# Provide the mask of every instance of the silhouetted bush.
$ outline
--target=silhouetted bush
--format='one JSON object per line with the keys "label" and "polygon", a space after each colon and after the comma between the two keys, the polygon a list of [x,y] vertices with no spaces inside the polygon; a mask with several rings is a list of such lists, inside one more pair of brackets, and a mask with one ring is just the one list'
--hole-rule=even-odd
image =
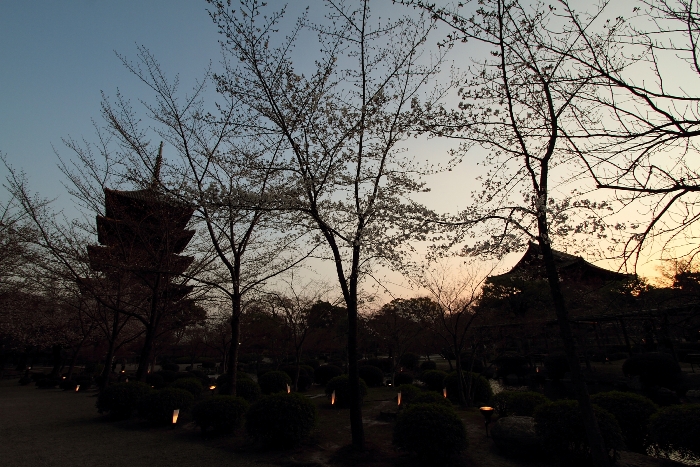
{"label": "silhouetted bush", "polygon": [[183,379],[178,379],[172,383],[169,387],[183,389],[191,393],[195,399],[199,397],[202,393],[204,388],[200,380],[195,378],[181,378]]}
{"label": "silhouetted bush", "polygon": [[400,357],[399,363],[402,367],[409,370],[413,370],[417,368],[420,359],[419,355],[414,353],[408,352]]}
{"label": "silhouetted bush", "polygon": [[[577,401],[569,400],[561,400],[540,405],[536,409],[534,415],[537,431],[550,451],[568,460],[590,458],[590,450],[587,437]],[[624,447],[622,432],[614,416],[610,413],[597,406],[592,406],[607,450],[615,452]]]}
{"label": "silhouetted bush", "polygon": [[[475,373],[468,374],[464,373],[465,383],[468,382],[467,378],[471,378],[471,391],[474,396],[473,401],[480,403],[485,403],[489,401],[493,394],[489,381],[485,378]],[[453,403],[459,403],[458,382],[457,372],[455,371],[445,376],[444,384],[447,390],[447,395]],[[465,399],[469,400],[468,394],[465,393]],[[466,391],[466,384],[463,389]]]}
{"label": "silhouetted bush", "polygon": [[681,369],[677,362],[674,361],[672,356],[664,353],[647,353],[634,355],[624,362],[622,368],[624,374],[628,376],[639,376],[641,383],[648,387],[655,386],[660,386],[672,389],[675,389],[680,381]]}
{"label": "silhouetted bush", "polygon": [[404,372],[399,372],[394,375],[394,384],[395,386],[399,386],[403,384],[412,384],[414,379],[412,375],[410,373]]}
{"label": "silhouetted bush", "polygon": [[118,383],[110,385],[101,391],[98,397],[96,404],[99,413],[108,413],[111,418],[117,420],[127,419],[131,417],[133,413],[151,392],[151,388],[147,384],[140,382],[131,382],[129,383]]}
{"label": "silhouetted bush", "polygon": [[393,444],[403,451],[415,452],[421,461],[429,465],[438,465],[444,463],[467,447],[466,429],[454,409],[438,404],[416,404],[407,408],[398,415],[393,434]]}
{"label": "silhouetted bush", "polygon": [[528,392],[514,391],[502,391],[492,397],[491,404],[495,409],[499,416],[503,417],[515,415],[532,417],[536,406],[550,401],[550,400],[540,393],[527,391]]}
{"label": "silhouetted bush", "polygon": [[333,378],[344,374],[341,368],[337,366],[328,364],[320,366],[315,370],[315,382],[320,385],[324,386]]}
{"label": "silhouetted bush", "polygon": [[191,407],[194,402],[194,396],[186,390],[179,388],[167,387],[160,390],[151,392],[144,398],[139,406],[139,414],[151,423],[155,425],[171,424],[174,410],[180,410],[180,416]]}
{"label": "silhouetted bush", "polygon": [[248,408],[248,402],[244,399],[240,397],[218,395],[210,397],[196,404],[192,410],[192,416],[197,426],[201,428],[203,432],[211,427],[216,433],[227,433],[232,431],[239,427],[243,419],[243,415]]}
{"label": "silhouetted bush", "polygon": [[246,414],[246,429],[250,435],[267,446],[280,447],[287,447],[296,445],[309,435],[316,423],[316,406],[306,397],[297,393],[282,393],[263,397],[252,405]]}
{"label": "silhouetted bush", "polygon": [[383,385],[384,379],[384,373],[378,368],[374,366],[370,365],[364,365],[359,368],[359,376],[366,382],[369,387],[378,387]]}
{"label": "silhouetted bush", "polygon": [[497,375],[500,379],[510,374],[515,374],[518,376],[524,376],[529,372],[528,361],[524,356],[518,355],[504,355],[497,358],[494,362],[497,367]]}
{"label": "silhouetted bush", "polygon": [[663,408],[651,417],[649,434],[651,443],[657,453],[667,456],[673,453],[684,459],[692,458],[693,456],[700,457],[700,404],[688,404]]}
{"label": "silhouetted bush", "polygon": [[444,381],[448,373],[440,370],[429,370],[424,372],[421,376],[421,380],[425,383],[427,389],[435,391],[442,391],[444,387]]}
{"label": "silhouetted bush", "polygon": [[270,394],[278,392],[287,392],[287,386],[292,384],[292,381],[288,374],[282,371],[270,371],[263,374],[259,377],[258,384],[259,384],[263,394]]}
{"label": "silhouetted bush", "polygon": [[646,454],[647,438],[648,434],[650,417],[658,411],[658,407],[649,399],[643,396],[629,392],[612,391],[598,393],[591,396],[591,402],[613,414],[620,425],[627,449],[636,452]]}
{"label": "silhouetted bush", "polygon": [[420,370],[423,371],[436,370],[437,366],[436,362],[432,361],[422,361],[420,365]]}
{"label": "silhouetted bush", "polygon": [[[330,399],[335,390],[335,401],[334,408],[348,408],[350,403],[350,388],[348,375],[342,375],[334,378],[329,381],[326,386],[325,393]],[[361,402],[367,393],[367,386],[363,379],[359,379],[360,389],[360,394]]]}

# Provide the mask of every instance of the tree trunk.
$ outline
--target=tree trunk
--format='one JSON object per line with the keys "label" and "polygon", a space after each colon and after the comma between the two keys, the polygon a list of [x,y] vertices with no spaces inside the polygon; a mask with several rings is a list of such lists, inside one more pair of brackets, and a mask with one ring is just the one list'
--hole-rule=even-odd
{"label": "tree trunk", "polygon": [[59,376],[63,360],[62,353],[62,347],[56,344],[52,346],[52,363],[53,367],[50,375],[55,378]]}
{"label": "tree trunk", "polygon": [[594,414],[586,384],[580,369],[580,364],[570,323],[564,299],[559,282],[559,277],[551,247],[548,241],[544,241],[543,237],[548,239],[547,230],[540,225],[540,246],[544,261],[551,293],[562,339],[572,375],[572,381],[576,391],[581,413],[589,444],[594,465],[598,467],[606,467],[610,466],[608,454],[601,432]]}
{"label": "tree trunk", "polygon": [[148,372],[149,365],[155,337],[156,325],[152,324],[147,328],[143,347],[140,354],[137,371],[135,377],[137,381],[145,382]]}
{"label": "tree trunk", "polygon": [[106,388],[109,383],[109,376],[111,371],[111,367],[112,361],[114,357],[114,353],[115,341],[111,338],[108,343],[108,348],[102,373],[100,376],[102,380],[100,387],[100,389]]}
{"label": "tree trunk", "polygon": [[357,450],[364,450],[364,429],[362,423],[362,416],[359,377],[357,342],[357,324],[358,318],[357,301],[353,300],[348,305],[348,362],[350,393],[350,417],[352,440],[353,447]]}
{"label": "tree trunk", "polygon": [[239,352],[240,330],[241,300],[241,296],[237,294],[231,297],[232,302],[231,329],[231,334],[232,338],[229,350],[227,366],[227,373],[230,377],[230,387],[224,391],[226,394],[236,396],[236,389],[238,366]]}

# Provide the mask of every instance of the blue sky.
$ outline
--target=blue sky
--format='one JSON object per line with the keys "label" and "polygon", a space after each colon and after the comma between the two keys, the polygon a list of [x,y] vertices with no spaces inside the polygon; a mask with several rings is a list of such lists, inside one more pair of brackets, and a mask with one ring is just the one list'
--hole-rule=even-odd
{"label": "blue sky", "polygon": [[33,187],[45,196],[56,197],[63,191],[52,145],[60,152],[66,153],[61,139],[67,137],[93,139],[92,120],[100,121],[101,91],[113,96],[118,88],[124,95],[134,97],[144,93],[140,83],[128,73],[115,55],[115,51],[128,57],[136,57],[136,45],[143,45],[150,49],[168,72],[179,73],[184,84],[193,82],[208,65],[209,61],[218,59],[218,34],[206,12],[207,2],[192,0],[135,0],[101,1],[96,0],[36,1],[7,0],[0,3],[0,150],[15,168],[23,168],[29,176]]}

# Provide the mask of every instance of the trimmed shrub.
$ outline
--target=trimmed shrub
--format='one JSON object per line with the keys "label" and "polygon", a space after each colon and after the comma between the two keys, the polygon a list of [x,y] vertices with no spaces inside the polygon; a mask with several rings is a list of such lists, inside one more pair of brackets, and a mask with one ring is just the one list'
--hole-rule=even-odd
{"label": "trimmed shrub", "polygon": [[111,419],[117,420],[128,419],[139,406],[146,397],[150,394],[152,390],[147,384],[140,382],[131,382],[129,383],[118,383],[110,385],[101,391],[98,397],[96,404],[99,414],[108,413]]}
{"label": "trimmed shrub", "polygon": [[399,372],[394,375],[394,384],[395,386],[399,386],[403,384],[412,384],[414,379],[412,375],[408,373],[404,372]]}
{"label": "trimmed shrub", "polygon": [[467,447],[466,429],[454,409],[437,404],[416,404],[403,411],[398,415],[393,434],[393,443],[400,449],[416,453],[421,461],[433,465],[444,463]]}
{"label": "trimmed shrub", "polygon": [[[350,388],[348,375],[341,375],[332,379],[327,383],[325,391],[326,395],[330,398],[335,390],[335,401],[334,408],[348,408],[350,403]],[[361,401],[367,395],[367,386],[364,380],[360,379],[360,395]]]}
{"label": "trimmed shrub", "polygon": [[199,370],[192,370],[188,372],[190,376],[195,378],[199,380],[204,387],[208,387],[210,383],[210,379],[203,371]]}
{"label": "trimmed shrub", "polygon": [[154,373],[161,376],[166,384],[167,384],[171,383],[177,379],[178,379],[178,371],[162,370],[161,371]]}
{"label": "trimmed shrub", "polygon": [[381,358],[383,359],[376,358],[372,358],[359,362],[359,363],[363,365],[370,365],[375,366],[381,370],[385,373],[391,372],[393,368],[393,363],[391,359],[387,358]]}
{"label": "trimmed shrub", "polygon": [[446,399],[443,395],[436,392],[422,391],[416,395],[411,402],[413,404],[436,404],[443,405],[448,407],[453,408],[453,405],[447,397]]}
{"label": "trimmed shrub", "polygon": [[287,394],[283,393],[263,397],[252,405],[246,414],[246,430],[253,437],[267,446],[280,447],[290,447],[298,444],[309,435],[316,423],[317,414],[315,405],[306,397],[297,393]]}
{"label": "trimmed shrub", "polygon": [[500,417],[513,416],[511,415],[532,417],[536,406],[550,401],[549,399],[540,393],[527,391],[528,392],[514,391],[502,391],[492,397],[491,404],[496,410]]}
{"label": "trimmed shrub", "polygon": [[418,363],[420,359],[419,355],[414,353],[408,352],[401,356],[399,360],[400,365],[405,368],[409,370],[413,370],[418,367]]}
{"label": "trimmed shrub", "polygon": [[[578,402],[571,400],[560,400],[539,405],[535,411],[534,415],[537,433],[543,437],[544,443],[551,452],[568,459],[590,458],[590,452],[583,422],[581,418]],[[610,413],[597,406],[592,406],[607,450],[616,451],[624,447],[622,432],[614,416]]]}
{"label": "trimmed shrub", "polygon": [[414,385],[410,384],[405,384],[396,388],[397,392],[401,392],[402,397],[401,400],[401,405],[404,406],[411,404],[422,392],[419,388]]}
{"label": "trimmed shrub", "polygon": [[180,371],[180,366],[177,364],[172,362],[166,361],[161,364],[161,368],[163,371],[167,371],[174,372],[176,373]]}
{"label": "trimmed shrub", "polygon": [[481,358],[474,358],[474,361],[472,362],[472,353],[463,353],[461,356],[461,366],[464,371],[469,371],[481,374],[485,369],[484,363]]}
{"label": "trimmed shrub", "polygon": [[[299,370],[299,375],[297,391],[306,391],[312,386],[313,382],[313,377],[314,371],[311,367],[304,365],[300,365]],[[296,374],[296,366],[286,366],[281,368],[281,371],[284,371],[290,378],[292,382],[291,386],[295,380]]]}
{"label": "trimmed shrub", "polygon": [[192,394],[194,398],[198,398],[202,393],[204,388],[200,380],[195,378],[184,378],[182,379],[178,379],[172,383],[169,387],[176,388],[184,389]]}
{"label": "trimmed shrub", "polygon": [[257,400],[261,396],[262,392],[260,386],[256,382],[251,379],[247,378],[237,378],[236,385],[236,395],[242,398],[251,403]]}
{"label": "trimmed shrub", "polygon": [[441,391],[444,387],[444,381],[448,373],[440,370],[428,370],[423,373],[420,378],[425,384],[427,389],[435,391]]}
{"label": "trimmed shrub", "polygon": [[240,397],[216,395],[208,398],[196,404],[192,410],[192,416],[196,424],[204,432],[211,427],[217,433],[228,433],[234,430],[240,426],[243,419],[243,416],[249,405],[247,401]]}
{"label": "trimmed shrub", "polygon": [[596,393],[591,396],[591,402],[610,412],[616,419],[621,428],[627,449],[636,452],[646,454],[646,440],[648,432],[650,417],[658,411],[657,406],[649,399],[645,397],[634,393],[615,391]]}
{"label": "trimmed shrub", "polygon": [[432,361],[425,361],[421,362],[420,367],[419,367],[421,371],[436,370],[437,366],[436,362]]}
{"label": "trimmed shrub", "polygon": [[325,386],[331,379],[343,374],[342,368],[329,364],[320,366],[315,370],[315,381],[317,384]]}
{"label": "trimmed shrub", "polygon": [[[475,373],[470,373],[469,375],[463,373],[465,377],[465,383],[468,381],[467,376],[471,379],[471,391],[474,396],[474,401],[477,402],[485,403],[489,401],[493,395],[493,392],[489,382],[487,379]],[[447,395],[453,403],[459,403],[458,384],[458,373],[455,371],[446,376],[443,383],[447,390]],[[468,400],[470,398],[466,397],[464,398]],[[465,385],[464,390],[466,390],[466,385]]]}
{"label": "trimmed shrub", "polygon": [[647,353],[634,355],[624,362],[622,367],[623,373],[627,376],[640,376],[640,382],[646,386],[660,386],[672,389],[676,388],[681,372],[680,366],[674,361],[672,356],[664,353]]}
{"label": "trimmed shrub", "polygon": [[189,409],[194,401],[194,397],[191,393],[184,389],[171,387],[167,387],[161,390],[151,392],[145,397],[139,407],[139,414],[151,423],[155,425],[162,425],[172,423],[173,410],[179,409],[181,414]]}
{"label": "trimmed shrub", "polygon": [[166,384],[165,380],[162,374],[158,373],[153,373],[146,376],[146,383],[151,386],[155,389],[162,389]]}
{"label": "trimmed shrub", "polygon": [[700,457],[700,404],[686,404],[688,405],[675,406],[663,408],[650,418],[650,426],[649,435],[651,443],[657,453],[668,456],[673,452],[683,459],[687,459],[696,456]]}
{"label": "trimmed shrub", "polygon": [[570,371],[568,360],[564,353],[552,353],[545,358],[543,362],[549,378],[555,380],[559,380],[563,378],[566,372]]}
{"label": "trimmed shrub", "polygon": [[369,387],[379,387],[383,385],[384,379],[384,373],[378,368],[374,366],[370,365],[366,365],[359,367],[359,376],[366,382]]}
{"label": "trimmed shrub", "polygon": [[266,395],[278,392],[287,392],[287,385],[292,385],[292,381],[288,374],[283,371],[270,371],[261,375],[258,380],[262,393]]}
{"label": "trimmed shrub", "polygon": [[497,366],[497,376],[500,378],[505,377],[510,374],[515,374],[518,376],[525,376],[529,371],[528,364],[529,364],[528,360],[523,356],[519,355],[504,355],[497,358],[494,362]]}

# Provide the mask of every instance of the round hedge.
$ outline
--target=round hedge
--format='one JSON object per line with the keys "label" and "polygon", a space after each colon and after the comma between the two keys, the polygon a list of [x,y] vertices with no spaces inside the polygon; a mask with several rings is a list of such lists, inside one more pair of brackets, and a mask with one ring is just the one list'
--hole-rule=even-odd
{"label": "round hedge", "polygon": [[422,393],[421,389],[414,385],[410,384],[405,384],[396,388],[398,394],[399,391],[402,397],[401,400],[401,405],[406,406],[414,402],[415,399]]}
{"label": "round hedge", "polygon": [[384,379],[384,373],[378,368],[374,366],[370,365],[359,366],[359,376],[366,382],[369,387],[379,387],[383,385]]}
{"label": "round hedge", "polygon": [[[543,437],[544,444],[553,452],[565,458],[578,459],[590,457],[588,441],[581,415],[578,402],[573,400],[560,400],[553,402],[549,402],[538,406],[534,413],[537,433]],[[607,451],[621,449],[624,445],[622,433],[615,417],[610,413],[599,407],[594,405],[593,408]]]}
{"label": "round hedge", "polygon": [[446,399],[443,395],[436,392],[428,391],[422,391],[415,396],[411,402],[413,404],[436,404],[443,405],[448,407],[453,408],[453,405],[447,397]]}
{"label": "round hedge", "polygon": [[415,452],[421,461],[430,465],[441,464],[465,449],[467,445],[466,431],[464,425],[453,408],[438,404],[415,404],[398,414],[393,434],[393,442],[400,450]]}
{"label": "round hedge", "polygon": [[681,372],[679,364],[675,361],[671,355],[653,352],[653,353],[638,354],[631,357],[623,363],[622,370],[625,375],[639,376],[641,383],[647,386],[659,386],[674,389],[678,383]]}
{"label": "round hedge", "polygon": [[258,383],[260,386],[262,393],[266,395],[278,392],[287,392],[287,385],[292,386],[292,381],[288,374],[283,371],[270,371],[263,374],[259,377]]}
{"label": "round hedge", "polygon": [[500,417],[513,416],[511,415],[532,417],[536,407],[541,404],[548,402],[550,400],[540,393],[528,391],[524,392],[518,391],[503,391],[493,396],[490,403],[495,409]]}
{"label": "round hedge", "polygon": [[161,389],[166,386],[165,380],[162,374],[158,373],[151,373],[146,376],[146,383],[155,389]]}
{"label": "round hedge", "polygon": [[[326,395],[330,398],[335,390],[335,401],[334,408],[348,408],[350,404],[350,392],[349,375],[341,375],[330,380],[327,384],[325,390]],[[361,379],[359,380],[360,386],[360,395],[361,403],[367,393],[368,389],[365,381]]]}
{"label": "round hedge", "polygon": [[183,389],[189,392],[193,395],[195,399],[199,397],[202,393],[204,388],[200,380],[195,378],[181,378],[183,379],[178,379],[172,383],[171,383],[169,387]]}
{"label": "round hedge", "polygon": [[436,362],[428,360],[421,362],[421,363],[419,367],[421,371],[436,370],[437,366]]}
{"label": "round hedge", "polygon": [[[299,365],[299,375],[297,387],[297,391],[305,391],[311,388],[313,383],[313,379],[314,371],[312,367],[305,365]],[[281,371],[284,371],[290,378],[292,382],[296,379],[296,366],[286,366],[281,368]]]}
{"label": "round hedge", "polygon": [[236,395],[244,399],[249,402],[254,402],[261,396],[262,392],[260,386],[256,382],[251,379],[247,378],[237,379],[236,384]]}
{"label": "round hedge", "polygon": [[320,385],[325,386],[331,379],[344,374],[341,368],[334,365],[327,364],[318,367],[315,371],[315,382]]}
{"label": "round hedge", "polygon": [[111,419],[121,420],[130,418],[134,412],[148,395],[152,392],[151,388],[147,384],[140,382],[132,382],[128,383],[118,383],[110,385],[101,391],[98,397],[96,404],[99,413],[108,413]]}
{"label": "round hedge", "polygon": [[408,373],[404,372],[399,372],[394,375],[394,384],[395,386],[399,386],[405,384],[412,384],[414,379],[412,375]]}
{"label": "round hedge", "polygon": [[194,401],[194,397],[191,393],[184,389],[169,387],[152,392],[145,397],[140,405],[139,410],[140,415],[145,418],[151,423],[157,425],[171,424],[174,410],[179,409],[181,414],[189,409]]}
{"label": "round hedge", "polygon": [[700,457],[700,404],[688,404],[684,405],[667,407],[662,409],[650,418],[650,440],[657,453],[667,456],[674,452],[682,458],[687,459],[695,456]]}
{"label": "round hedge", "polygon": [[407,369],[412,370],[416,369],[420,360],[420,356],[414,353],[408,352],[400,357],[399,362],[401,366]]}
{"label": "round hedge", "polygon": [[[474,401],[480,403],[485,403],[489,401],[493,395],[492,389],[488,380],[478,374],[474,373],[467,374],[463,372],[466,384],[468,376],[471,380],[471,390],[474,395]],[[443,383],[447,390],[447,395],[453,403],[459,403],[458,386],[458,373],[455,371],[446,376]],[[468,396],[464,398],[468,400]],[[465,385],[464,390],[466,390],[466,385]]]}
{"label": "round hedge", "polygon": [[658,411],[658,407],[649,399],[638,394],[628,392],[610,391],[595,394],[591,396],[591,402],[613,414],[620,425],[627,449],[639,453],[646,454],[646,440],[648,433],[650,417]]}
{"label": "round hedge", "polygon": [[444,387],[444,381],[447,374],[446,372],[439,370],[428,370],[423,373],[420,378],[425,384],[427,389],[435,391],[442,391]]}
{"label": "round hedge", "polygon": [[282,447],[290,447],[298,444],[310,434],[311,430],[315,427],[317,416],[315,405],[306,397],[298,393],[282,393],[263,397],[252,405],[249,409],[246,416],[246,430],[253,437],[267,446]]}
{"label": "round hedge", "polygon": [[227,433],[232,431],[239,427],[249,404],[246,400],[240,397],[218,395],[210,397],[196,404],[192,410],[192,416],[196,424],[204,432],[211,427],[217,433]]}

